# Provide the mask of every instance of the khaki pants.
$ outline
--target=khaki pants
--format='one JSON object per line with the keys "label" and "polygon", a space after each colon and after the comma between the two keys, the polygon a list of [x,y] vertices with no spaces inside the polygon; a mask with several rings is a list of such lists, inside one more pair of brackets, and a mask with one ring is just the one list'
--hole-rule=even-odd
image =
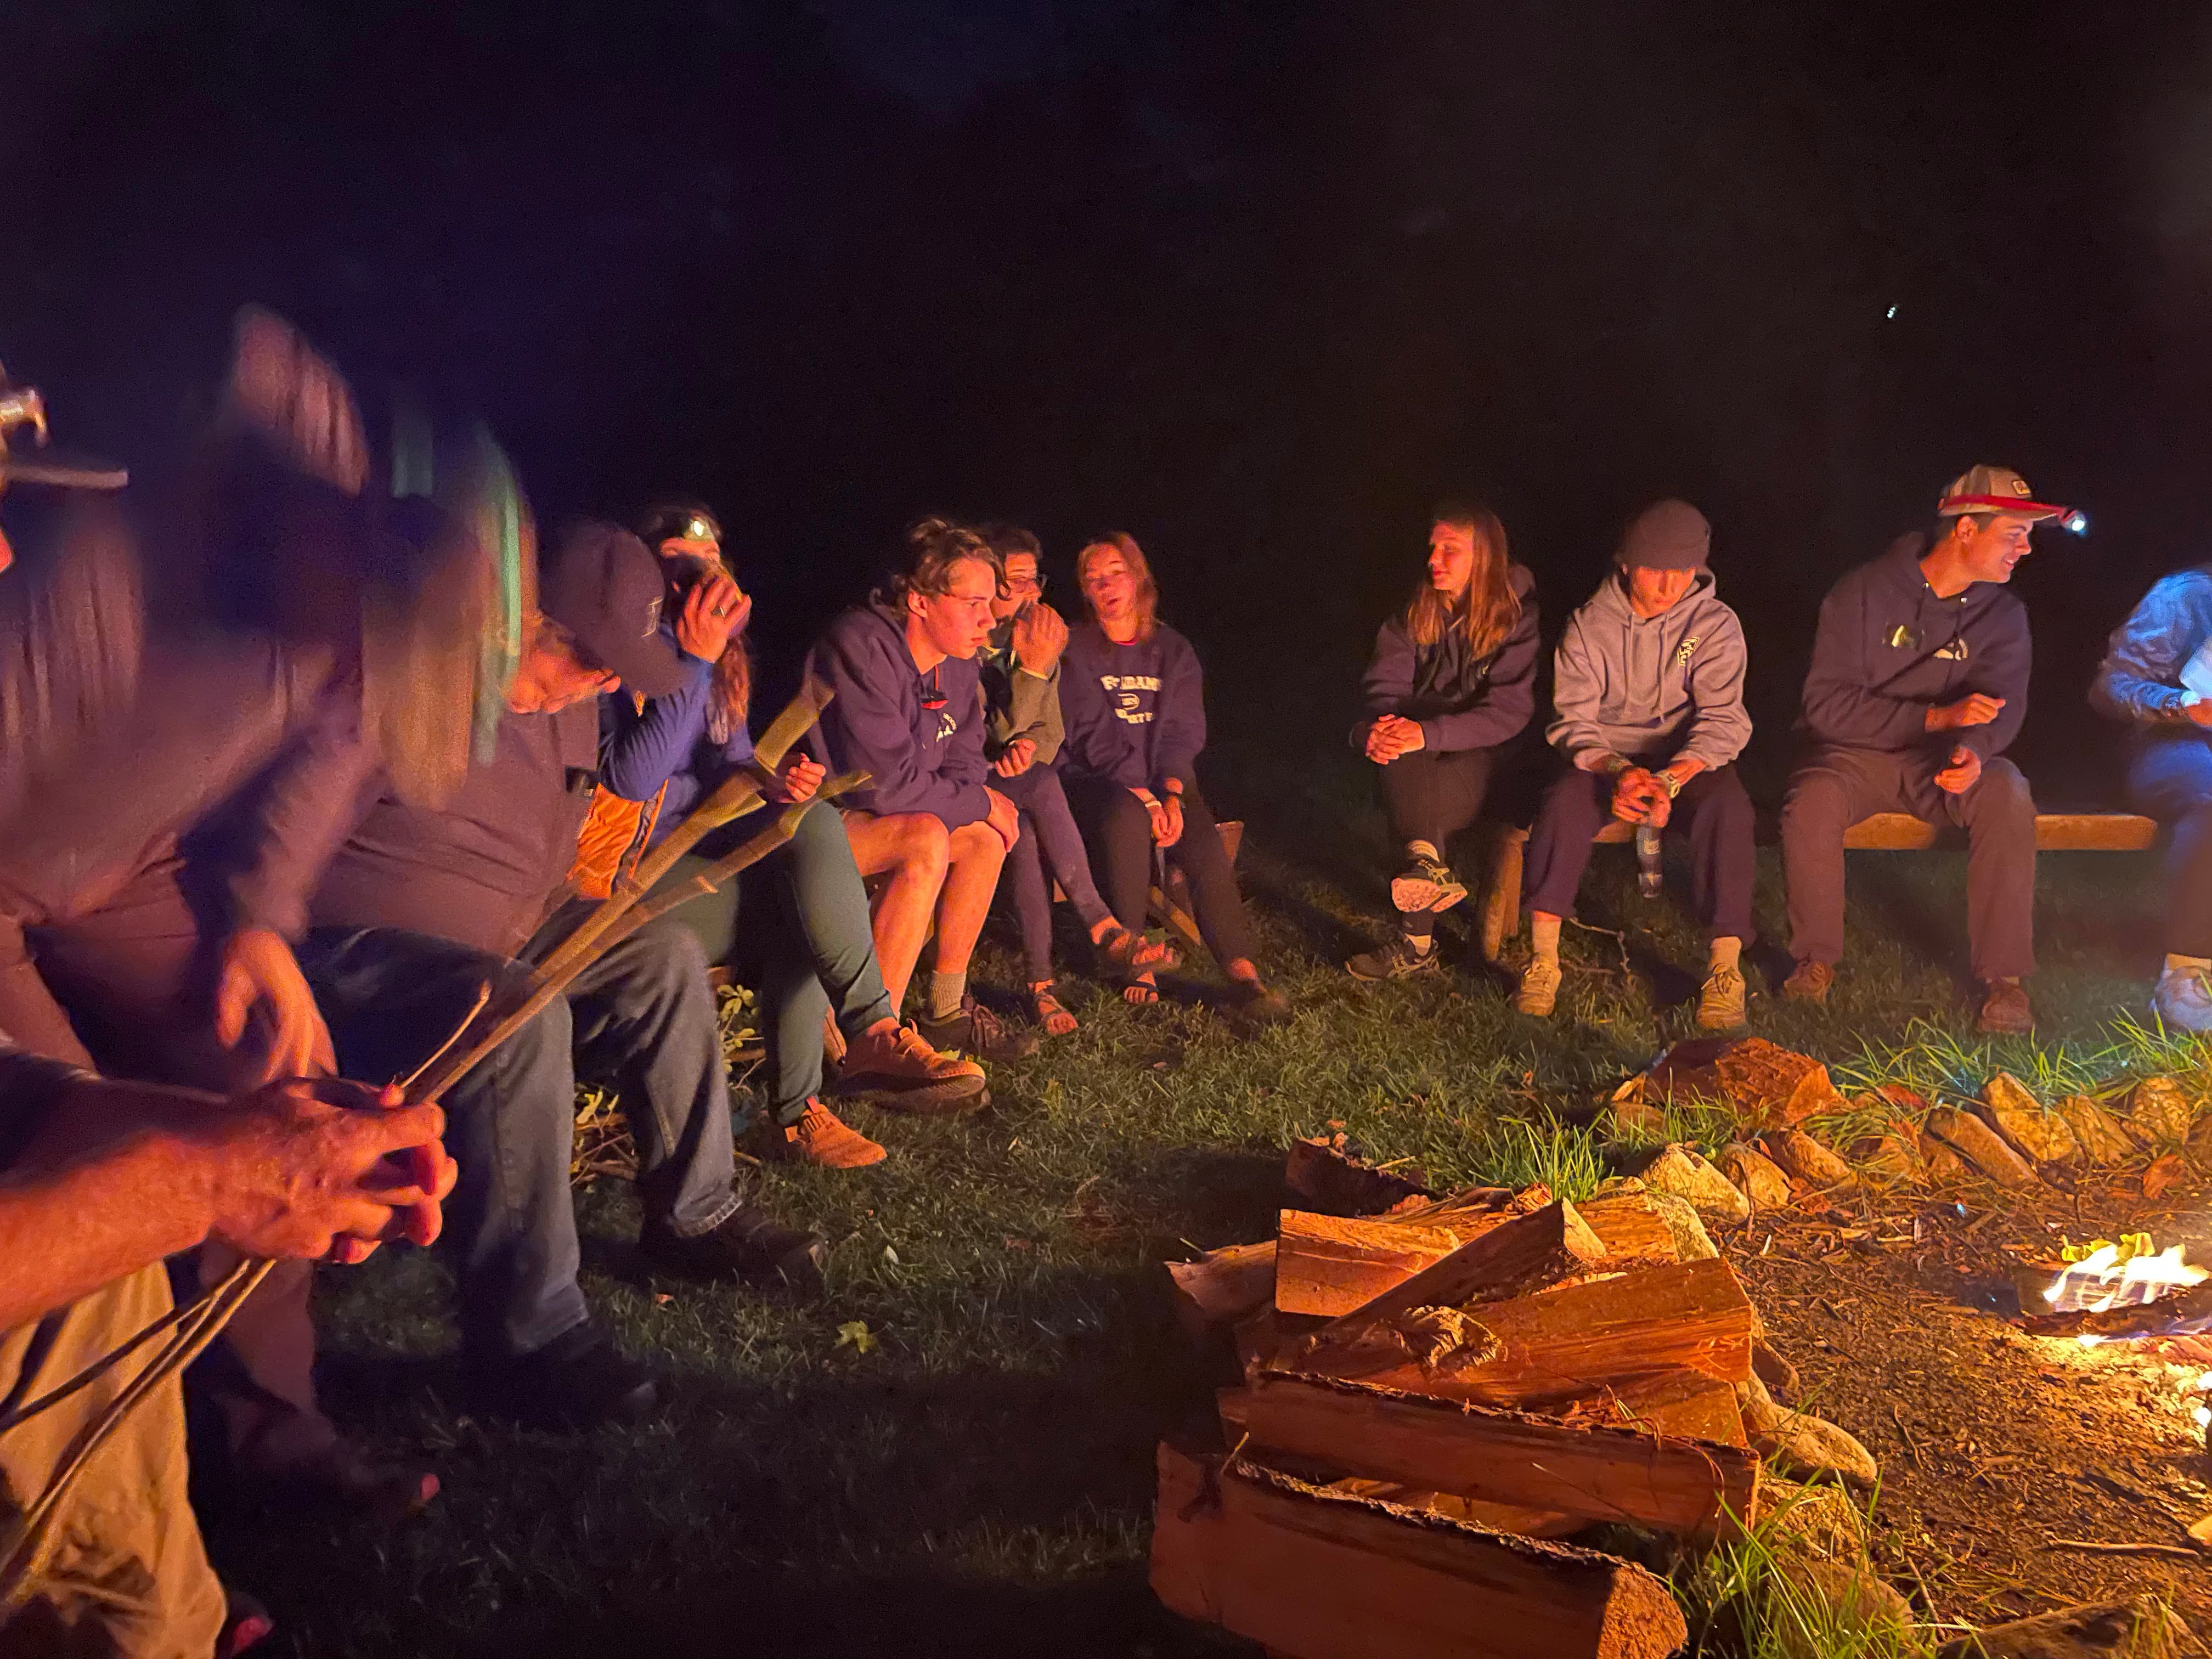
{"label": "khaki pants", "polygon": [[[139,1407],[78,1476],[26,1600],[0,1606],[1,1659],[209,1659],[225,1621],[225,1595],[208,1562],[189,1503],[182,1397],[173,1380]],[[33,1325],[0,1334],[0,1408],[11,1408],[50,1390],[167,1311],[173,1304],[166,1273],[159,1265],[131,1274]],[[149,1352],[142,1349],[112,1375],[0,1437],[0,1548],[15,1545],[24,1506],[39,1493],[95,1417],[143,1368]]]}

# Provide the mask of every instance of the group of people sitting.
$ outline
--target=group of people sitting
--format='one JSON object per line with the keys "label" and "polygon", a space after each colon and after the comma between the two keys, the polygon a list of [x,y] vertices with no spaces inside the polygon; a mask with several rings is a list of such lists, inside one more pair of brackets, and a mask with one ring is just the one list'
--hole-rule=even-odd
{"label": "group of people sitting", "polygon": [[[819,1291],[826,1242],[769,1213],[754,1161],[860,1168],[888,1153],[841,1112],[951,1113],[983,1105],[990,1064],[1076,1029],[1056,989],[1053,889],[1066,895],[1097,969],[1135,1004],[1156,1000],[1177,954],[1145,928],[1162,861],[1179,868],[1236,1020],[1281,1021],[1196,763],[1207,732],[1197,653],[1163,621],[1146,555],[1124,533],[1079,550],[1079,624],[1047,605],[1037,539],[1016,527],[925,519],[908,531],[893,574],[805,653],[805,680],[831,694],[809,738],[764,763],[752,740],[751,609],[705,504],[665,503],[637,526],[579,523],[544,548],[495,449],[440,453],[434,484],[374,457],[343,377],[284,323],[247,316],[216,422],[179,501],[65,514],[43,562],[0,580],[0,1651],[198,1655],[243,1646],[267,1621],[214,1581],[185,1499],[182,1397],[97,1363],[252,1259],[275,1261],[193,1374],[234,1482],[404,1510],[435,1496],[435,1475],[366,1455],[320,1409],[308,1296],[316,1261],[359,1261],[387,1239],[449,1244],[467,1382],[477,1408],[556,1430],[653,1413],[663,1379],[614,1346],[586,1304],[569,1176],[578,1079],[615,1085],[636,1143],[641,1255],[653,1271],[801,1296]],[[1844,832],[1866,813],[1899,809],[1968,831],[1970,935],[1984,1030],[2027,1030],[2035,807],[2006,750],[2025,714],[2029,630],[2005,583],[2050,507],[2005,469],[1977,466],[1943,492],[1936,526],[1842,580],[1823,604],[1784,823],[1796,998],[1825,996],[1842,951]],[[1559,635],[1547,738],[1557,756],[1528,844],[1534,951],[1514,999],[1532,1017],[1556,1007],[1559,933],[1603,823],[1688,830],[1693,904],[1711,944],[1699,1023],[1743,1024],[1753,814],[1734,765],[1748,740],[1743,629],[1716,593],[1705,520],[1668,500],[1629,523],[1611,574]],[[1404,864],[1391,884],[1396,934],[1348,966],[1368,981],[1432,969],[1437,915],[1466,896],[1447,859],[1534,710],[1540,632],[1534,581],[1487,509],[1448,506],[1432,518],[1426,581],[1379,635],[1352,742],[1374,765]],[[2096,698],[2139,729],[2134,787],[2177,827],[2162,1016],[2212,1029],[2212,578],[2200,569],[2161,583],[2116,637]],[[649,866],[665,900],[432,1105],[404,1087],[489,1006],[507,1007],[607,893],[635,891]],[[714,986],[726,973],[758,992],[769,1079],[741,1165]],[[719,887],[702,878],[760,828],[741,817],[656,857],[687,817],[737,780],[793,814],[789,841]],[[972,955],[1009,864],[1026,1018],[1002,1018],[968,984]],[[89,1462],[75,1454],[107,1414],[116,1427]]]}
{"label": "group of people sitting", "polygon": [[[2039,522],[2081,523],[2072,509],[2039,501],[2016,471],[1981,465],[1953,481],[1938,499],[1933,531],[1908,534],[1837,582],[1822,602],[1780,822],[1792,968],[1781,988],[1791,1000],[1824,1001],[1844,951],[1845,834],[1863,817],[1893,811],[1964,830],[1968,839],[1967,933],[1982,1031],[2029,1031],[2037,811],[2026,778],[2005,754],[2025,720],[2031,659],[2027,611],[2005,587]],[[1553,656],[1553,715],[1544,733],[1557,758],[1528,835],[1527,866],[1533,950],[1513,999],[1522,1013],[1552,1016],[1562,983],[1558,947],[1598,831],[1610,820],[1688,835],[1692,906],[1710,944],[1696,1021],[1714,1030],[1742,1027],[1747,1015],[1741,951],[1753,939],[1754,812],[1734,767],[1753,733],[1742,696],[1747,651],[1738,617],[1717,597],[1706,520],[1685,501],[1650,506],[1626,527],[1608,578],[1566,622]],[[1403,867],[1392,884],[1395,936],[1346,964],[1362,980],[1397,979],[1435,968],[1434,917],[1468,893],[1444,859],[1445,840],[1476,821],[1508,745],[1534,715],[1539,634],[1530,572],[1509,560],[1504,528],[1487,510],[1447,506],[1433,515],[1427,582],[1378,635],[1352,742],[1374,763]],[[2212,576],[2200,568],[2166,579],[2114,635],[2091,701],[2130,726],[2130,792],[2143,810],[2172,823],[2165,964],[2151,1006],[2170,1026],[2212,1030]]]}
{"label": "group of people sitting", "polygon": [[[445,1239],[458,1275],[463,1370],[477,1408],[550,1430],[642,1417],[662,1401],[662,1378],[614,1346],[585,1302],[570,1175],[578,1079],[614,1085],[636,1144],[641,1255],[655,1273],[817,1294],[827,1243],[767,1212],[751,1164],[785,1158],[854,1169],[887,1154],[839,1112],[961,1113],[988,1103],[986,1069],[1077,1024],[1054,992],[1052,883],[1070,900],[1098,969],[1144,1004],[1178,956],[1144,932],[1157,863],[1179,867],[1238,1022],[1282,1021],[1194,763],[1206,741],[1200,668],[1189,642],[1159,620],[1152,573],[1133,538],[1100,538],[1077,557],[1086,619],[1073,628],[1046,604],[1034,537],[933,517],[913,526],[886,584],[827,629],[805,661],[828,702],[805,742],[764,764],[750,737],[750,609],[703,504],[657,507],[640,527],[576,523],[544,546],[496,450],[463,446],[424,460],[428,495],[373,457],[346,383],[289,325],[260,313],[245,319],[222,410],[179,501],[81,507],[49,529],[47,555],[0,584],[0,1650],[195,1654],[234,1650],[265,1622],[214,1585],[185,1500],[181,1405],[172,1391],[143,1401],[76,1484],[61,1529],[28,1522],[82,1435],[126,1393],[130,1366],[68,1381],[182,1297],[205,1296],[249,1257],[276,1260],[192,1376],[238,1485],[404,1510],[435,1496],[434,1474],[372,1458],[339,1433],[317,1400],[309,1291],[315,1260],[359,1261],[386,1238]],[[607,893],[633,891],[653,860],[652,917],[593,956],[561,994],[430,1104],[334,1079],[412,1079],[460,1032],[514,1005]],[[760,996],[769,1082],[741,1165],[715,987],[735,973]],[[761,827],[742,817],[655,858],[697,804],[744,780],[792,821],[789,841],[720,886],[699,878]],[[970,959],[1007,864],[1026,965],[1026,1020],[994,1015],[968,987]],[[47,473],[0,456],[0,485]]]}

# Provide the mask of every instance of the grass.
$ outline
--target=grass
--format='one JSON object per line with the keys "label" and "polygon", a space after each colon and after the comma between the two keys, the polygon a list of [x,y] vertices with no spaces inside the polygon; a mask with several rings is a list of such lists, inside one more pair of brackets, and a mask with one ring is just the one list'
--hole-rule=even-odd
{"label": "grass", "polygon": [[[1445,973],[1395,985],[1360,986],[1338,970],[1382,915],[1386,848],[1353,761],[1324,755],[1308,773],[1265,769],[1218,792],[1255,825],[1248,878],[1268,958],[1300,1011],[1292,1026],[1247,1040],[1188,1003],[1134,1011],[1073,972],[1062,985],[1083,1030],[994,1076],[995,1110],[960,1122],[866,1119],[894,1156],[862,1173],[778,1170],[763,1177],[769,1204],[833,1240],[827,1301],[799,1309],[644,1278],[629,1247],[638,1217],[626,1186],[602,1182],[580,1197],[587,1295],[629,1350],[661,1358],[680,1381],[676,1405],[659,1423],[570,1439],[521,1433],[466,1416],[454,1386],[450,1278],[434,1256],[392,1251],[322,1285],[331,1396],[341,1416],[388,1450],[431,1456],[447,1486],[433,1512],[404,1528],[221,1514],[211,1540],[225,1576],[270,1601],[284,1626],[276,1651],[319,1656],[702,1653],[1198,1656],[1249,1650],[1159,1612],[1144,1583],[1154,1443],[1164,1430],[1203,1419],[1219,1381],[1172,1323],[1158,1262],[1271,1231],[1285,1141],[1337,1124],[1376,1158],[1413,1159],[1437,1185],[1537,1180],[1573,1195],[1604,1174],[1604,1148],[1581,1127],[1601,1094],[1685,1027],[1701,950],[1676,901],[1639,902],[1627,858],[1600,851],[1585,919],[1622,937],[1570,929],[1561,1012],[1547,1024],[1512,1014],[1498,979],[1466,963],[1465,918],[1450,917]],[[1859,1076],[1899,1076],[1958,1093],[1996,1060],[2029,1079],[2089,1078],[2176,1051],[2158,1035],[2112,1023],[2142,1000],[2156,953],[2153,865],[2132,855],[2045,860],[2038,1043],[1974,1040],[1960,990],[1962,860],[1911,855],[1853,860],[1852,956],[1827,1009],[1780,1004],[1753,971],[1755,1029]],[[1779,927],[1779,880],[1763,854],[1759,913]],[[978,977],[1011,985],[1014,964],[993,945]]]}

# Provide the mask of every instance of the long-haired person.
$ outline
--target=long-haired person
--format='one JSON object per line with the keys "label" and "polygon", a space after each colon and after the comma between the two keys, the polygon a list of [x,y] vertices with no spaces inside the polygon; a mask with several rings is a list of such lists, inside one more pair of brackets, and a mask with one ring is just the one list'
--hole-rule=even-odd
{"label": "long-haired person", "polygon": [[1044,602],[1039,544],[1033,533],[1015,526],[994,524],[981,530],[1002,556],[1006,580],[993,606],[995,627],[978,658],[989,723],[986,750],[996,787],[1018,807],[1022,830],[1006,866],[1027,969],[1027,997],[1032,1018],[1048,1036],[1072,1034],[1079,1022],[1054,994],[1048,873],[1064,892],[1103,961],[1118,972],[1176,967],[1179,959],[1173,949],[1123,925],[1099,894],[1056,767],[1066,730],[1060,704],[1060,659],[1070,630],[1057,611]]}
{"label": "long-haired person", "polygon": [[[847,1169],[881,1161],[883,1147],[842,1121],[823,1099],[823,1019],[831,1014],[847,1047],[835,1095],[899,1111],[949,1111],[981,1103],[981,1067],[937,1052],[897,1020],[876,957],[866,895],[842,821],[826,805],[805,815],[792,841],[738,877],[676,910],[718,966],[745,965],[756,976],[765,1018],[771,1075],[768,1112],[751,1139],[762,1154]],[[603,698],[601,765],[604,791],[641,807],[629,813],[595,811],[592,830],[611,826],[616,865],[665,839],[700,800],[740,771],[758,773],[764,794],[777,803],[809,799],[824,776],[820,763],[796,751],[775,775],[756,762],[749,730],[750,672],[744,635],[752,608],[723,559],[720,524],[702,505],[682,501],[655,510],[642,526],[644,543],[659,554],[669,587],[659,635],[682,665],[682,684],[665,696]],[[760,820],[750,816],[704,839],[666,878],[678,887],[759,830]]]}
{"label": "long-haired person", "polygon": [[[1155,848],[1182,871],[1191,888],[1200,935],[1237,992],[1238,1011],[1249,1019],[1272,1023],[1289,1018],[1288,1004],[1263,983],[1253,957],[1249,921],[1212,813],[1198,788],[1195,763],[1206,736],[1201,667],[1188,639],[1158,619],[1158,589],[1148,563],[1134,538],[1120,532],[1091,541],[1078,555],[1076,574],[1090,619],[1073,631],[1063,655],[1063,786],[1105,878],[1105,896],[1115,916],[1144,915]],[[1157,984],[1150,969],[1135,969],[1125,978],[1124,996],[1133,1003],[1157,1001]]]}
{"label": "long-haired person", "polygon": [[1403,610],[1382,624],[1361,688],[1364,714],[1352,730],[1352,744],[1376,765],[1392,836],[1401,849],[1401,867],[1390,885],[1399,929],[1391,941],[1346,963],[1354,977],[1371,981],[1405,977],[1435,968],[1434,918],[1467,896],[1444,857],[1447,838],[1477,820],[1500,749],[1525,728],[1532,714],[1540,631],[1531,573],[1510,561],[1504,527],[1487,507],[1444,504],[1431,514],[1425,578]]}

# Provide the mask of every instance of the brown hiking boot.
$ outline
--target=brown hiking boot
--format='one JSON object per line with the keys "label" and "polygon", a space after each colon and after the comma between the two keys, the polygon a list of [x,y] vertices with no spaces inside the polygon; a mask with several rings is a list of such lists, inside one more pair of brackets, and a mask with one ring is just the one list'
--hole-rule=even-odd
{"label": "brown hiking boot", "polygon": [[976,1061],[933,1048],[913,1027],[901,1025],[865,1034],[850,1043],[837,1081],[828,1091],[838,1101],[857,1100],[890,1111],[933,1115],[978,1110],[989,1103],[983,1070]]}
{"label": "brown hiking boot", "polygon": [[1978,1030],[1984,1033],[2024,1036],[2032,1033],[2033,1016],[2028,997],[2018,979],[2002,979],[1987,981],[1977,1023]]}
{"label": "brown hiking boot", "polygon": [[810,1099],[801,1117],[791,1125],[778,1125],[770,1118],[763,1118],[748,1135],[748,1147],[765,1160],[803,1162],[830,1169],[855,1169],[878,1164],[888,1156],[884,1147],[848,1126],[817,1099]]}
{"label": "brown hiking boot", "polygon": [[1782,988],[1784,995],[1792,1000],[1823,1005],[1836,976],[1832,965],[1811,960],[1797,962]]}

